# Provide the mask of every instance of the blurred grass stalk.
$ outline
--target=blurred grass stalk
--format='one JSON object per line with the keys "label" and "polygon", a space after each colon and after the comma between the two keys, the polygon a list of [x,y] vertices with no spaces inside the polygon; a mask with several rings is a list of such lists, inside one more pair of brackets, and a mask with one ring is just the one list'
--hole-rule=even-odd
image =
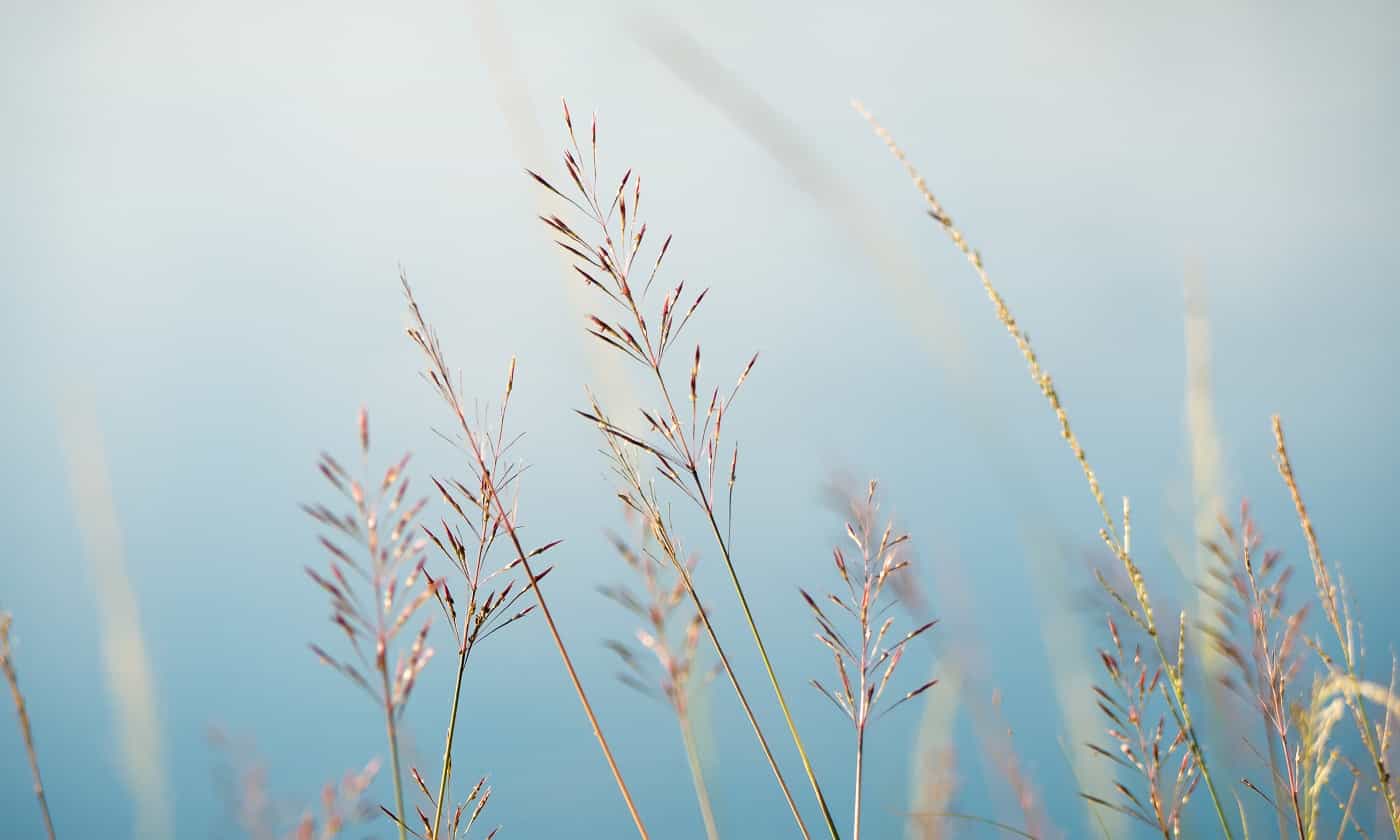
{"label": "blurred grass stalk", "polygon": [[[1193,264],[1188,266],[1184,276],[1186,388],[1186,413],[1191,475],[1195,545],[1192,555],[1196,563],[1187,572],[1189,581],[1204,581],[1209,567],[1209,553],[1203,546],[1216,535],[1220,518],[1224,512],[1223,450],[1214,408],[1212,380],[1210,329],[1201,270]],[[1225,665],[1218,651],[1209,644],[1202,648],[1201,655],[1208,674],[1215,677]],[[1204,590],[1197,586],[1197,616],[1208,616],[1215,606]]]}
{"label": "blurred grass stalk", "polygon": [[125,566],[120,526],[110,482],[100,426],[89,394],[72,392],[59,405],[60,437],[66,464],[68,482],[84,547],[91,565],[104,664],[120,736],[124,781],[136,805],[136,837],[153,840],[174,839],[174,824],[158,710],[158,698],[140,620],[140,607]]}
{"label": "blurred grass stalk", "polygon": [[1194,727],[1186,697],[1183,662],[1185,615],[1181,616],[1182,638],[1174,661],[1163,647],[1144,579],[1131,551],[1129,499],[1124,498],[1121,527],[1109,510],[1101,486],[1069,421],[1051,377],[1042,366],[1028,339],[990,279],[980,252],[974,249],[932,193],[924,179],[885,129],[861,103],[853,101],[852,106],[870,125],[904,169],[925,202],[927,214],[938,224],[975,272],[999,320],[1020,351],[1031,376],[1055,415],[1063,438],[1079,466],[1104,523],[1099,535],[1122,565],[1131,583],[1136,609],[1100,575],[1100,582],[1117,601],[1124,611],[1150,638],[1166,675],[1170,687],[1169,706],[1209,793],[1225,839],[1232,840],[1234,833],[1207,765],[1201,743]]}
{"label": "blurred grass stalk", "polygon": [[[520,167],[536,167],[549,156],[543,133],[533,110],[533,101],[527,80],[519,70],[509,31],[494,0],[469,0],[468,6],[482,59],[496,94],[496,103]],[[582,342],[592,385],[612,409],[631,416],[640,405],[617,358],[590,339]],[[570,310],[577,316],[587,316],[591,299],[587,289],[578,283],[567,256],[555,250]],[[546,194],[536,194],[535,208],[538,215],[546,216],[561,211],[561,205]]]}

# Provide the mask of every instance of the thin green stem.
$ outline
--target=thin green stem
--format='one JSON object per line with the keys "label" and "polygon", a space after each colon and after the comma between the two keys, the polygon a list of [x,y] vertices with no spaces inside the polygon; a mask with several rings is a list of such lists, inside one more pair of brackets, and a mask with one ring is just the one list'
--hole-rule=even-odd
{"label": "thin green stem", "polygon": [[718,658],[732,686],[784,796],[804,840],[810,840],[810,835],[792,794],[784,778],[753,710],[742,688],[695,588],[688,570],[674,557],[670,558],[680,574]]}
{"label": "thin green stem", "polygon": [[701,498],[708,519],[752,635],[811,786],[817,799],[831,837],[838,840],[840,836],[786,701],[752,613],[725,540],[720,529],[697,471],[692,466],[691,474]]}
{"label": "thin green stem", "polygon": [[432,830],[429,840],[437,840],[452,767],[452,754],[458,710],[460,702],[464,671],[472,646],[470,642],[462,647],[455,682],[452,702],[447,731],[439,785]]}
{"label": "thin green stem", "polygon": [[396,819],[400,840],[407,840],[404,802],[401,779],[400,760],[396,727],[394,720],[394,709],[391,698],[388,670],[381,658],[380,671],[384,695],[386,728],[390,751],[395,795]]}
{"label": "thin green stem", "polygon": [[707,787],[705,782],[692,727],[688,713],[685,709],[677,707],[677,716],[690,768],[698,804],[704,824],[708,840],[718,840],[719,836]]}
{"label": "thin green stem", "polygon": [[[696,487],[695,501],[704,512],[724,561],[754,640],[804,768],[820,807],[831,838],[839,840],[839,833],[789,709],[749,605],[730,553],[728,544],[718,524],[713,503],[700,476],[696,459],[684,435],[678,435],[685,469]],[[661,370],[659,354],[653,352],[649,362],[674,426],[680,428],[680,420]],[[687,574],[681,571],[718,651],[719,645]],[[645,322],[633,303],[633,310],[645,341],[650,345]],[[789,795],[789,802],[805,838],[807,831]],[[769,760],[786,795],[787,790],[770,753]],[[738,692],[738,682],[721,652],[721,657]],[[764,739],[750,711],[750,719],[762,743]]]}
{"label": "thin green stem", "polygon": [[635,491],[645,508],[645,516],[652,521],[654,530],[665,556],[681,580],[725,674],[728,678],[804,840],[810,840],[810,835],[792,794],[737,676],[710,620],[709,613],[701,600],[687,565],[680,560],[655,500],[643,490],[641,477],[619,447],[617,440],[605,431],[604,435],[615,457],[617,465],[625,483]]}
{"label": "thin green stem", "polygon": [[622,478],[637,494],[646,511],[645,515],[652,520],[654,529],[666,557],[682,582],[723,670],[728,678],[804,840],[810,840],[810,835],[793,796],[736,674],[710,620],[708,611],[701,600],[687,565],[680,560],[654,499],[644,491],[640,475],[619,447],[617,440],[605,431],[604,436],[614,455]]}

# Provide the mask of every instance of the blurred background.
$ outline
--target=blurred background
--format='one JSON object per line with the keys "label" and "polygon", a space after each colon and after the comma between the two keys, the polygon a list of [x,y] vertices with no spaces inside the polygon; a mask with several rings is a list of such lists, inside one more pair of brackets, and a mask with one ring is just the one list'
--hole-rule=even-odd
{"label": "blurred background", "polygon": [[[526,461],[521,511],[536,539],[564,538],[549,585],[558,619],[656,837],[703,837],[670,712],[619,684],[604,639],[630,637],[629,618],[594,589],[628,576],[603,534],[623,526],[594,428],[575,416],[588,384],[627,389],[585,341],[580,293],[534,216],[547,206],[521,167],[562,178],[560,99],[599,116],[600,161],[610,181],[635,166],[652,230],[675,232],[668,277],[713,290],[691,329],[717,382],[728,381],[756,349],[762,358],[725,428],[743,449],[734,523],[735,557],[829,796],[848,813],[848,725],[805,682],[831,670],[796,588],[828,591],[842,520],[823,505],[822,487],[834,472],[881,479],[890,511],[912,535],[929,612],[945,621],[902,668],[910,688],[931,672],[946,682],[875,726],[867,747],[867,835],[901,837],[927,756],[955,756],[953,809],[1024,824],[995,743],[1009,743],[1060,836],[1084,836],[1092,824],[1077,791],[1109,785],[1078,743],[1099,733],[1088,688],[1104,633],[1089,567],[1103,561],[1096,511],[1051,416],[969,270],[848,100],[858,96],[899,139],[975,246],[1046,362],[1110,498],[1133,497],[1135,548],[1162,603],[1192,606],[1197,521],[1248,496],[1266,536],[1310,583],[1301,535],[1273,464],[1268,415],[1280,412],[1325,553],[1342,565],[1366,634],[1370,678],[1384,682],[1400,625],[1391,514],[1400,449],[1394,337],[1400,196],[1400,8],[1393,3],[968,3],[631,5],[624,3],[83,3],[12,4],[0,33],[0,188],[0,464],[9,485],[0,510],[0,607],[15,613],[15,652],[60,837],[234,837],[205,733],[211,724],[257,743],[273,789],[295,803],[384,750],[376,710],[307,652],[306,641],[337,642],[302,565],[319,563],[314,528],[295,504],[326,498],[315,454],[354,452],[356,409],[368,405],[379,462],[413,449],[416,481],[463,470],[457,454],[432,431],[451,420],[418,377],[396,273],[404,268],[472,395],[495,400],[512,354],[519,358],[513,413]],[[542,625],[532,619],[491,640],[469,669],[456,765],[459,781],[489,772],[496,791],[485,817],[508,837],[627,836],[632,831]],[[733,837],[786,836],[791,824],[727,686],[719,682],[705,703],[704,749],[721,830]],[[791,777],[801,773],[700,523],[681,517],[720,625]],[[17,727],[0,713],[0,835],[24,839],[40,833]],[[415,764],[436,767],[452,669],[442,652],[409,705],[406,748]],[[1245,747],[1225,736],[1243,774],[1257,771]],[[947,822],[948,834],[992,837],[986,826]],[[1209,804],[1197,796],[1190,817],[1208,827]]]}

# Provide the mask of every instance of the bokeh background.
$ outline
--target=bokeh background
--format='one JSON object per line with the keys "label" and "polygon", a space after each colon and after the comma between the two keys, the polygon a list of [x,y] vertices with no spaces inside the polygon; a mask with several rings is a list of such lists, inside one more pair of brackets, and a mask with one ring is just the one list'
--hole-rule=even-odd
{"label": "bokeh background", "polygon": [[[1400,8],[1393,3],[967,3],[630,5],[619,3],[11,3],[0,31],[0,270],[0,469],[4,472],[0,604],[17,618],[17,654],[60,837],[232,837],[205,734],[212,723],[257,742],[273,788],[296,802],[383,750],[375,710],[306,652],[305,641],[333,641],[321,600],[300,569],[320,557],[298,502],[323,498],[315,453],[351,451],[356,408],[368,405],[380,458],[412,448],[419,481],[462,465],[431,429],[448,420],[416,374],[396,273],[405,268],[474,395],[495,398],[511,354],[520,359],[513,417],[529,463],[521,507],[535,536],[564,538],[551,591],[562,626],[656,836],[701,837],[683,756],[668,711],[618,684],[603,640],[629,634],[628,619],[594,590],[626,575],[602,534],[621,525],[593,429],[570,412],[609,374],[585,343],[579,297],[534,217],[543,204],[521,167],[561,173],[559,98],[599,115],[604,168],[641,171],[651,228],[676,232],[670,277],[714,288],[694,330],[719,381],[759,349],[763,358],[726,426],[744,447],[735,521],[736,556],[828,791],[845,809],[850,745],[842,720],[804,682],[830,669],[795,590],[833,585],[828,556],[842,523],[822,505],[821,486],[834,471],[881,478],[891,509],[913,536],[931,611],[947,621],[904,668],[910,686],[944,662],[962,675],[873,730],[866,811],[869,837],[902,836],[923,715],[958,758],[956,809],[1021,823],[1016,802],[976,732],[1013,730],[1017,754],[1064,837],[1088,832],[1077,733],[1097,726],[1085,686],[1102,633],[1088,569],[1098,558],[1095,510],[1047,411],[966,265],[924,214],[916,193],[847,103],[860,96],[900,139],[974,243],[1045,358],[1109,494],[1133,496],[1137,550],[1160,597],[1187,605],[1198,500],[1251,498],[1269,541],[1303,561],[1302,540],[1272,463],[1268,415],[1281,411],[1326,553],[1342,563],[1366,630],[1372,677],[1384,681],[1399,628],[1392,508],[1400,449],[1394,336],[1400,202]],[[489,773],[497,790],[487,814],[512,837],[625,837],[631,829],[541,624],[529,621],[496,638],[470,667],[457,775]],[[706,707],[708,769],[723,831],[734,837],[785,836],[790,823],[726,686],[717,683]],[[702,581],[792,775],[799,771],[703,532],[690,528]],[[0,714],[0,836],[30,838],[40,830],[12,714]],[[439,658],[409,708],[410,755],[430,766],[438,754],[449,667]],[[1202,308],[1194,351],[1211,373],[1212,422],[1190,434],[1186,287]]]}

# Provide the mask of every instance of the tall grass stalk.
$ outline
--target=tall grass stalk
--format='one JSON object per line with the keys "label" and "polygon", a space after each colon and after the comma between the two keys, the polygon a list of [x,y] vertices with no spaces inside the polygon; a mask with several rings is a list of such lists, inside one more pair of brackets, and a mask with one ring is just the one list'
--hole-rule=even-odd
{"label": "tall grass stalk", "polygon": [[41,814],[42,820],[48,840],[55,840],[55,832],[39,767],[30,721],[24,696],[20,688],[13,660],[10,634],[13,621],[9,613],[0,614],[0,666],[10,690],[15,707],[21,734],[34,783],[33,789]]}
{"label": "tall grass stalk", "polygon": [[[840,836],[784,695],[735,566],[729,541],[717,518],[714,485],[721,456],[719,452],[720,429],[724,413],[756,361],[756,355],[741,374],[727,400],[722,400],[717,388],[710,400],[702,430],[698,426],[700,349],[697,345],[690,375],[689,399],[691,419],[684,423],[662,369],[666,350],[673,346],[706,293],[697,294],[678,321],[684,283],[679,284],[664,300],[660,318],[654,323],[643,312],[644,299],[670,243],[670,236],[663,242],[649,275],[639,289],[633,287],[632,269],[646,235],[646,225],[639,221],[640,184],[629,169],[610,198],[599,195],[596,117],[591,126],[591,166],[586,168],[566,104],[563,113],[572,148],[564,152],[565,167],[576,189],[577,198],[569,197],[537,173],[527,172],[538,183],[577,210],[598,232],[601,242],[580,235],[559,215],[542,219],[551,230],[563,237],[557,244],[576,259],[574,266],[587,285],[598,290],[622,311],[626,324],[592,316],[589,333],[651,372],[664,405],[657,413],[642,412],[649,428],[645,435],[660,435],[668,451],[649,445],[638,435],[585,414],[609,433],[657,458],[657,468],[666,479],[696,504],[707,520],[786,723],[832,839]],[[733,485],[737,462],[737,447],[728,469],[731,522]],[[627,190],[632,187],[630,217]]]}
{"label": "tall grass stalk", "polygon": [[635,827],[641,837],[645,840],[649,835],[578,675],[529,560],[557,544],[552,543],[533,551],[526,551],[520,539],[511,514],[505,506],[478,435],[468,420],[454,382],[454,376],[446,361],[437,335],[427,322],[413,295],[407,280],[405,276],[401,280],[413,323],[407,333],[424,354],[429,363],[427,378],[454,413],[473,463],[482,478],[482,488],[486,503],[493,505],[538,605],[559,655]]}
{"label": "tall grass stalk", "polygon": [[[1277,468],[1290,494],[1303,533],[1314,574],[1315,584],[1324,615],[1336,638],[1342,662],[1341,672],[1353,683],[1360,681],[1353,623],[1346,600],[1342,595],[1320,550],[1316,533],[1301,495],[1288,454],[1281,421],[1278,415],[1272,415],[1271,422],[1276,448]],[[1400,839],[1400,809],[1384,749],[1379,741],[1361,697],[1351,693],[1346,695],[1359,733],[1371,760],[1380,794],[1383,798],[1389,822],[1396,837]],[[1328,670],[1336,670],[1334,659],[1323,654]]]}
{"label": "tall grass stalk", "polygon": [[[393,707],[386,702],[385,711],[385,722],[390,751],[395,801],[395,820],[398,829],[400,840],[406,840],[406,812],[404,802],[400,764],[400,755]],[[387,670],[380,668],[383,690],[386,696],[391,693]]]}
{"label": "tall grass stalk", "polygon": [[[1069,421],[1050,375],[1041,365],[1037,355],[1000,294],[991,282],[980,253],[972,247],[928,187],[926,182],[888,132],[861,103],[853,101],[852,106],[871,126],[909,176],[926,204],[929,216],[937,222],[974,270],[1000,321],[1019,349],[1035,382],[1058,420],[1061,434],[1079,465],[1104,522],[1100,536],[1123,566],[1132,584],[1138,609],[1134,609],[1124,597],[1112,590],[1100,575],[1100,581],[1124,610],[1149,636],[1167,677],[1170,710],[1186,738],[1207,789],[1226,840],[1233,840],[1233,833],[1218,792],[1209,772],[1201,744],[1193,725],[1186,697],[1184,677],[1184,658],[1179,654],[1174,663],[1164,650],[1143,577],[1131,554],[1127,499],[1124,500],[1124,516],[1121,531],[1109,510],[1101,486]],[[1184,634],[1179,643],[1184,647]]]}

